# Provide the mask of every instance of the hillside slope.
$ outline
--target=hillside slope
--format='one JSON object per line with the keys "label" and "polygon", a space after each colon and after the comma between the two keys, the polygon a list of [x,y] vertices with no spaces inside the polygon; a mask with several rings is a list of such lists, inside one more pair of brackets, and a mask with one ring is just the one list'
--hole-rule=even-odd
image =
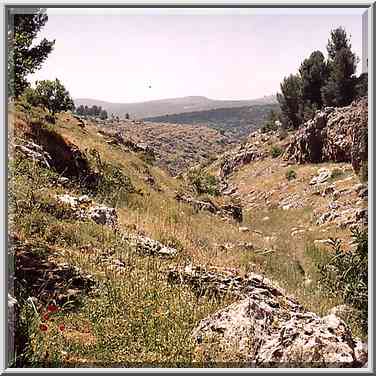
{"label": "hillside slope", "polygon": [[76,107],[83,105],[91,106],[95,105],[100,106],[106,110],[110,114],[112,113],[124,119],[125,114],[129,113],[131,117],[137,119],[155,116],[195,111],[201,111],[219,108],[225,108],[247,106],[263,104],[276,103],[276,99],[274,95],[250,100],[215,100],[200,96],[192,96],[177,98],[173,98],[132,103],[114,103],[85,98],[78,98],[74,100]]}
{"label": "hillside slope", "polygon": [[[269,156],[269,147],[275,143],[282,146],[273,136],[256,136],[250,143],[232,151],[205,168],[193,170],[175,180],[154,164],[149,149],[128,140],[110,139],[95,122],[79,120],[68,113],[60,114],[54,125],[49,123],[43,110],[18,103],[9,112],[10,176],[9,186],[10,216],[10,260],[14,260],[14,269],[10,274],[10,294],[17,299],[16,354],[15,365],[34,367],[136,367],[149,366],[208,367],[230,361],[240,366],[251,357],[260,367],[269,366],[271,359],[268,350],[289,326],[297,328],[308,325],[304,318],[311,318],[311,331],[298,332],[285,351],[292,367],[302,363],[297,354],[313,339],[323,343],[318,352],[319,358],[313,357],[313,366],[322,367],[325,360],[340,366],[362,366],[366,361],[367,353],[364,345],[354,335],[366,337],[355,320],[348,320],[352,333],[345,323],[332,315],[319,318],[343,302],[341,295],[332,296],[320,286],[317,259],[324,259],[330,250],[322,251],[313,241],[334,235],[348,239],[348,229],[323,228],[312,223],[312,207],[325,206],[329,197],[306,193],[303,188],[321,165],[296,166],[297,180],[285,183],[286,162]],[[356,194],[353,185],[357,180],[347,164],[340,164],[342,174],[331,177],[338,186],[340,178],[351,199]],[[250,347],[222,347],[221,337],[238,339],[246,332]],[[291,193],[303,192],[313,202],[296,208]],[[231,321],[234,315],[225,312],[247,312],[252,304],[252,315],[235,322]],[[244,153],[256,147],[258,158],[244,157]],[[272,325],[257,318],[262,313],[264,319],[274,317]],[[287,209],[275,207],[288,197]],[[252,337],[250,327],[265,331]],[[214,337],[205,339],[211,328],[216,328]],[[257,337],[268,340],[261,346],[257,346]],[[300,229],[312,226],[308,236]],[[220,174],[217,179],[209,173]]]}
{"label": "hillside slope", "polygon": [[144,119],[152,122],[185,124],[196,125],[203,125],[217,130],[229,137],[235,139],[239,143],[245,139],[251,132],[260,128],[267,119],[271,110],[277,111],[279,105],[274,104],[256,104],[238,107],[228,108],[217,108],[212,110],[177,113],[170,115],[151,117]]}
{"label": "hillside slope", "polygon": [[156,159],[155,163],[175,177],[189,168],[199,163],[206,164],[227,150],[236,145],[236,139],[223,135],[214,129],[203,126],[194,126],[179,124],[163,124],[151,122],[119,120],[119,122],[113,121],[107,121],[99,123],[98,125],[105,135],[110,134],[115,134],[119,135],[125,139],[131,140],[137,143],[145,144],[152,149]]}

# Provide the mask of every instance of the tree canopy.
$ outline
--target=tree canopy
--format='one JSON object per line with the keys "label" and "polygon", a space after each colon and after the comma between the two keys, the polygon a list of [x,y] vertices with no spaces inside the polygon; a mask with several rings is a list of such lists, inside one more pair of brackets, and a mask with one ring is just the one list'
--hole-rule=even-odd
{"label": "tree canopy", "polygon": [[35,45],[35,40],[42,27],[46,24],[48,17],[44,10],[39,8],[31,9],[29,13],[9,13],[8,44],[9,48],[8,65],[8,84],[9,96],[19,97],[22,93],[29,85],[26,78],[30,74],[41,68],[42,64],[52,50],[54,45],[55,41],[49,41],[45,38]]}

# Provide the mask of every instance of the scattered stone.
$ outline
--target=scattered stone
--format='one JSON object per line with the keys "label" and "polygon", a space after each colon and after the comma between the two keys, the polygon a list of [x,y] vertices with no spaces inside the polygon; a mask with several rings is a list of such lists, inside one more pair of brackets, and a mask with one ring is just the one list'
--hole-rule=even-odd
{"label": "scattered stone", "polygon": [[111,226],[112,227],[116,227],[117,225],[117,221],[118,219],[116,211],[114,208],[110,208],[105,206],[94,206],[89,209],[88,214],[88,215],[92,220],[98,224]]}
{"label": "scattered stone", "polygon": [[305,229],[299,229],[295,230],[291,232],[291,236],[295,237],[297,236],[305,233]]}
{"label": "scattered stone", "polygon": [[14,149],[19,151],[23,153],[26,157],[31,159],[34,161],[41,163],[41,165],[46,166],[44,167],[50,168],[52,163],[52,159],[50,155],[45,151],[44,151],[43,147],[30,141],[20,140],[24,143],[22,145],[16,144],[14,145]]}
{"label": "scattered stone", "polygon": [[[321,169],[318,172],[319,173],[317,176],[313,177],[309,183],[310,185],[321,184],[327,181],[331,176],[331,170]],[[321,170],[321,173],[320,171]]]}
{"label": "scattered stone", "polygon": [[333,241],[329,239],[316,239],[318,240],[314,240],[314,245],[319,246],[321,245],[330,246],[334,243],[331,242]]}
{"label": "scattered stone", "polygon": [[251,230],[247,227],[244,226],[240,227],[239,228],[239,232],[248,232]]}
{"label": "scattered stone", "polygon": [[253,243],[247,242],[243,242],[245,243],[239,243],[239,247],[244,249],[248,251],[254,251],[255,249],[255,247]]}
{"label": "scattered stone", "polygon": [[70,181],[69,178],[65,177],[60,177],[57,179],[57,183],[62,186],[66,186],[69,182]]}
{"label": "scattered stone", "polygon": [[170,247],[164,245],[158,241],[147,237],[146,236],[129,234],[124,234],[122,239],[128,242],[139,252],[143,254],[165,256],[169,257],[177,255],[178,251],[177,249]]}

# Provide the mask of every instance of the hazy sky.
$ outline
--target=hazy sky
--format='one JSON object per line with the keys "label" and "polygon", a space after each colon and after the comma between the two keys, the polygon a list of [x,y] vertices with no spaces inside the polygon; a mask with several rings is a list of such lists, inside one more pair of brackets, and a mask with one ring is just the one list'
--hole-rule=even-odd
{"label": "hazy sky", "polygon": [[[315,50],[320,50],[326,55],[326,46],[330,30],[342,24],[351,37],[353,49],[361,59],[362,53],[362,9],[303,10],[295,11],[290,9],[255,10],[164,10],[141,9],[137,10],[49,9],[49,20],[40,35],[49,39],[56,39],[55,47],[40,71],[35,74],[31,80],[60,78],[74,98],[92,98],[115,102],[130,102],[195,95],[205,96],[215,99],[250,99],[277,93],[282,77],[296,72],[302,60]],[[362,70],[359,62],[358,73]]]}

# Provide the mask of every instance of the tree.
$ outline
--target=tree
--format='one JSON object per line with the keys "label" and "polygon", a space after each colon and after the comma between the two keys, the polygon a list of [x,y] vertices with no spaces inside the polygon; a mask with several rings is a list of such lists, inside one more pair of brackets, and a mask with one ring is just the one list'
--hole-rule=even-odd
{"label": "tree", "polygon": [[302,85],[302,101],[304,102],[305,112],[307,107],[310,109],[314,108],[318,109],[322,108],[323,102],[322,103],[321,91],[322,87],[326,84],[328,77],[328,68],[323,54],[319,51],[314,51],[308,58],[304,60],[299,69]]}
{"label": "tree", "polygon": [[361,97],[369,95],[368,94],[368,73],[362,73],[357,79],[356,89],[356,93],[357,97]]}
{"label": "tree", "polygon": [[107,111],[106,110],[102,110],[100,116],[101,120],[106,120],[108,117]]}
{"label": "tree", "polygon": [[327,84],[321,89],[323,104],[331,106],[344,106],[349,104],[356,97],[356,91],[355,87],[357,82],[355,75],[356,67],[359,60],[355,54],[351,50],[351,43],[345,31],[342,27],[340,27],[331,31],[330,38],[327,45],[328,57],[329,78]]}
{"label": "tree", "polygon": [[300,76],[291,74],[290,76],[284,78],[280,86],[282,93],[277,93],[277,99],[280,105],[281,111],[281,117],[282,123],[285,127],[289,127],[298,128],[302,121],[302,102],[301,98],[302,88],[302,84]]}
{"label": "tree", "polygon": [[128,119],[129,121],[130,117],[129,113],[126,113],[125,118],[127,121]]}
{"label": "tree", "polygon": [[36,84],[35,92],[38,103],[47,109],[53,116],[57,113],[63,111],[72,110],[74,106],[74,102],[69,93],[58,79],[53,80],[55,81],[46,80],[42,81],[37,81]]}
{"label": "tree", "polygon": [[19,97],[25,89],[29,86],[26,77],[41,68],[42,64],[52,50],[54,45],[55,41],[49,41],[44,38],[39,44],[33,44],[37,35],[43,26],[47,23],[48,17],[41,8],[31,9],[32,13],[22,14],[18,13],[14,14],[9,14],[8,43],[9,48],[8,65],[8,88],[10,96]]}

